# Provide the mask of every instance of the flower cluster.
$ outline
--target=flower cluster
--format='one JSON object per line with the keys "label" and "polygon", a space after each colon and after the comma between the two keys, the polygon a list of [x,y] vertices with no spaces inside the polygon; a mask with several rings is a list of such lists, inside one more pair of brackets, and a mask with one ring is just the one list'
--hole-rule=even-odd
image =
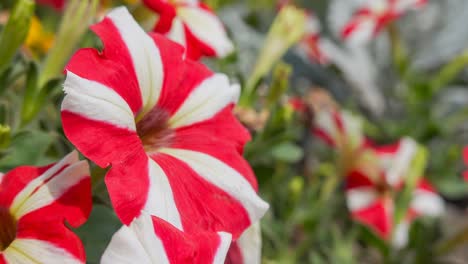
{"label": "flower cluster", "polygon": [[362,123],[358,118],[346,111],[325,109],[316,113],[315,124],[313,130],[314,134],[336,150],[343,174],[345,178],[345,185],[347,204],[353,218],[357,221],[367,226],[386,240],[391,240],[396,247],[402,247],[407,243],[410,224],[416,218],[422,216],[438,216],[442,214],[444,206],[443,201],[429,182],[418,175],[416,185],[413,190],[409,205],[402,219],[396,219],[396,201],[410,181],[414,161],[418,151],[418,144],[410,138],[403,138],[393,145],[377,146],[364,136],[362,132]]}

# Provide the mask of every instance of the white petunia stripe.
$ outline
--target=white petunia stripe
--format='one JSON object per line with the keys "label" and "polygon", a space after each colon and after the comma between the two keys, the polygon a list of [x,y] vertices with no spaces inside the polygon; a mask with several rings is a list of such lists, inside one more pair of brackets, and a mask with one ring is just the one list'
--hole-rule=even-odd
{"label": "white petunia stripe", "polygon": [[170,127],[174,129],[210,119],[229,104],[237,102],[240,92],[240,85],[230,85],[227,76],[223,74],[215,74],[205,80],[197,87],[192,91],[186,100],[169,120]]}
{"label": "white petunia stripe", "polygon": [[195,37],[203,43],[213,49],[218,57],[224,57],[230,54],[234,49],[233,43],[229,39],[223,25],[217,16],[201,8],[188,6],[186,7],[181,7],[177,9],[177,13]]}
{"label": "white petunia stripe", "polygon": [[159,151],[161,152],[170,155],[184,162],[194,170],[199,176],[218,187],[238,201],[246,210],[252,223],[257,222],[265,213],[270,206],[260,198],[247,180],[238,172],[223,162],[209,155],[199,152],[188,150],[169,148],[164,148]]}
{"label": "white petunia stripe", "polygon": [[14,240],[12,244],[3,252],[3,256],[7,263],[22,264],[40,263],[55,264],[81,264],[82,262],[68,252],[63,249],[56,246],[45,241],[33,239],[26,239],[20,238]]}
{"label": "white petunia stripe", "polygon": [[315,119],[315,124],[318,128],[322,130],[333,140],[335,144],[338,143],[339,134],[338,127],[333,116],[333,113],[330,111],[324,110],[317,113]]}
{"label": "white petunia stripe", "polygon": [[10,209],[13,214],[16,214],[20,207],[22,207],[27,201],[35,190],[42,185],[52,177],[65,166],[75,163],[79,162],[79,157],[77,151],[73,151],[42,174],[33,180],[20,191],[16,196],[11,204]]}
{"label": "white petunia stripe", "polygon": [[350,211],[355,211],[363,209],[370,206],[371,205],[375,202],[377,201],[378,195],[373,187],[359,187],[361,188],[357,188],[351,189],[346,191],[346,199],[347,205]]}
{"label": "white petunia stripe", "polygon": [[84,160],[71,165],[52,178],[52,179],[42,185],[37,189],[18,207],[16,207],[14,213],[17,218],[20,218],[29,213],[49,205],[58,199],[70,189],[81,181],[90,175],[88,162]]}
{"label": "white petunia stripe", "polygon": [[175,17],[172,23],[172,25],[171,30],[167,33],[167,37],[172,40],[176,42],[185,47],[186,47],[187,43],[186,42],[186,37],[184,29],[184,26],[182,22],[179,18]]}
{"label": "white petunia stripe", "polygon": [[100,83],[82,78],[68,71],[64,86],[64,91],[66,95],[62,103],[62,111],[68,111],[79,115],[91,120],[101,121],[122,128],[129,129],[133,131],[136,130],[134,118],[133,114],[129,106],[126,102],[120,95],[110,88],[105,86]]}
{"label": "white petunia stripe", "polygon": [[119,31],[120,35],[128,49],[130,54],[138,81],[143,103],[143,108],[140,112],[139,115],[143,116],[155,106],[160,96],[163,84],[164,74],[160,52],[154,41],[137,23],[125,7],[119,7],[110,12],[107,17],[111,19]]}
{"label": "white petunia stripe", "polygon": [[443,214],[445,206],[443,200],[435,193],[429,191],[417,189],[414,193],[412,199],[410,203],[410,208],[417,212],[419,214],[425,216],[437,217]]}
{"label": "white petunia stripe", "polygon": [[212,263],[215,264],[224,264],[226,259],[227,253],[230,247],[232,236],[231,234],[224,232],[218,232],[218,235],[220,239],[220,243],[217,249]]}
{"label": "white petunia stripe", "polygon": [[261,250],[262,246],[261,235],[261,229],[260,222],[257,222],[247,229],[239,238],[236,242],[241,252],[243,261],[244,264],[261,264]]}
{"label": "white petunia stripe", "polygon": [[131,223],[129,227],[124,226],[116,233],[114,235],[101,260],[101,264],[130,263],[155,264],[153,263],[169,264],[170,262],[165,250],[163,243],[155,233],[153,222],[151,217],[148,213],[142,212],[141,216],[137,218]]}
{"label": "white petunia stripe", "polygon": [[180,230],[183,230],[183,228],[180,215],[175,202],[170,184],[167,177],[165,173],[159,165],[151,159],[148,159],[149,181],[150,179],[149,187],[149,191],[148,198],[143,210],[164,220],[170,223],[176,227]]}

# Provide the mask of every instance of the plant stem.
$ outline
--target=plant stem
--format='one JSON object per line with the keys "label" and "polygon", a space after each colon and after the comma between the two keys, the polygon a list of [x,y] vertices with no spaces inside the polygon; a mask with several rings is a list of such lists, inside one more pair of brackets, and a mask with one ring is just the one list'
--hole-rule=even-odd
{"label": "plant stem", "polygon": [[468,50],[467,50],[459,56],[454,59],[443,67],[437,75],[431,80],[430,85],[432,93],[436,92],[451,82],[468,64]]}
{"label": "plant stem", "polygon": [[444,241],[437,246],[435,254],[438,256],[441,256],[446,254],[465,243],[468,243],[468,226],[465,226],[464,228],[452,237]]}

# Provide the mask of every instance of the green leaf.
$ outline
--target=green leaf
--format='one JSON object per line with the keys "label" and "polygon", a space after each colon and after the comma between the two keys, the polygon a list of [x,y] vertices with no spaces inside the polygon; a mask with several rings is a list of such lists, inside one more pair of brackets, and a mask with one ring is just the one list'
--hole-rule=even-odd
{"label": "green leaf", "polygon": [[292,143],[287,142],[279,144],[272,149],[272,154],[275,159],[286,162],[291,163],[298,162],[303,157],[304,153],[302,149],[298,146]]}
{"label": "green leaf", "polygon": [[15,167],[22,165],[38,165],[41,161],[45,153],[51,144],[53,140],[52,134],[38,131],[24,131],[19,133],[14,136],[11,142],[10,147],[6,152],[0,159],[0,171],[7,171]]}
{"label": "green leaf", "polygon": [[114,213],[110,208],[100,205],[95,205],[88,221],[84,225],[77,229],[75,231],[82,241],[86,251],[87,259],[87,263],[98,264],[103,253],[111,239],[113,234],[122,226],[120,222]]}

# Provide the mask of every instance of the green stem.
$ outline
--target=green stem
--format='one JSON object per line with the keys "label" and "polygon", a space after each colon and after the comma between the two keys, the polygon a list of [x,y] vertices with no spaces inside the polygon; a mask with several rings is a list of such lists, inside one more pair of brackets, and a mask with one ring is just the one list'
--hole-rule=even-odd
{"label": "green stem", "polygon": [[399,33],[398,29],[395,24],[392,24],[388,26],[388,31],[390,39],[392,56],[393,62],[400,76],[405,76],[406,72],[408,68],[408,57],[403,42]]}
{"label": "green stem", "polygon": [[451,82],[468,64],[468,50],[467,50],[459,56],[454,59],[443,67],[440,71],[430,82],[431,86],[430,86],[433,93],[438,91],[445,86]]}

